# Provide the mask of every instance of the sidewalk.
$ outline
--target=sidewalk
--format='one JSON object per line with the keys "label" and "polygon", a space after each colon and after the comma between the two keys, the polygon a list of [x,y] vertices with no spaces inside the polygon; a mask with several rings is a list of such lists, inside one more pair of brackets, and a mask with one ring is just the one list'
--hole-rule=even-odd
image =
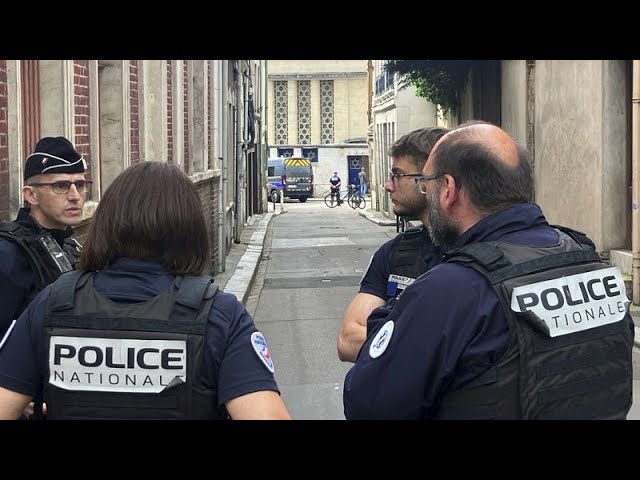
{"label": "sidewalk", "polygon": [[234,294],[241,303],[245,304],[250,292],[258,265],[262,257],[263,247],[269,223],[274,216],[281,214],[281,204],[277,205],[275,213],[271,204],[269,204],[269,212],[252,216],[244,227],[240,237],[240,244],[232,243],[230,250],[227,255],[225,265],[225,271],[214,275],[214,281],[225,292]]}

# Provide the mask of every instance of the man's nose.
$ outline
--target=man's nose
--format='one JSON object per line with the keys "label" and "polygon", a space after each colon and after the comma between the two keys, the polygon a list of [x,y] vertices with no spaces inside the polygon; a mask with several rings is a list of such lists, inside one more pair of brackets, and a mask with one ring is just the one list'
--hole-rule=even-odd
{"label": "man's nose", "polygon": [[71,185],[67,194],[67,197],[73,199],[80,198],[81,196],[75,184],[71,184]]}

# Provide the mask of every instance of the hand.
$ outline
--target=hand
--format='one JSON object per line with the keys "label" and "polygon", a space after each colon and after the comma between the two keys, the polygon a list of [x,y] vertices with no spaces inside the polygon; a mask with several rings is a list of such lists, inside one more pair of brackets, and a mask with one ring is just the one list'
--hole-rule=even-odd
{"label": "hand", "polygon": [[[28,406],[24,408],[23,414],[27,416],[27,417],[31,417],[35,412],[35,402],[30,402]],[[42,416],[46,416],[47,411],[47,407],[46,403],[42,403]]]}

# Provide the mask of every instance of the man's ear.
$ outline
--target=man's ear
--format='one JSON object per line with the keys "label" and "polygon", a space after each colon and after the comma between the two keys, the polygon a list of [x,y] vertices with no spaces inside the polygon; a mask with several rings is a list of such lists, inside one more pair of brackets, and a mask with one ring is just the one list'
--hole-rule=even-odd
{"label": "man's ear", "polygon": [[22,189],[23,197],[26,202],[30,205],[38,205],[39,203],[36,190],[32,187],[27,185],[24,185]]}
{"label": "man's ear", "polygon": [[443,186],[441,189],[441,195],[440,202],[442,206],[448,209],[456,203],[460,201],[460,191],[457,187],[455,179],[452,175],[446,173],[443,177]]}

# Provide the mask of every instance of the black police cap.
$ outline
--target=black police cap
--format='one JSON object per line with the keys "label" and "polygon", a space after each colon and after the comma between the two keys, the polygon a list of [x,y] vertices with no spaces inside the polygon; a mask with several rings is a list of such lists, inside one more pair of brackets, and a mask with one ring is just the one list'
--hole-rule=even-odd
{"label": "black police cap", "polygon": [[24,181],[38,174],[47,173],[81,173],[85,172],[87,167],[86,162],[82,155],[77,152],[71,142],[67,139],[63,137],[44,137],[38,141],[32,154],[27,157],[24,172]]}

